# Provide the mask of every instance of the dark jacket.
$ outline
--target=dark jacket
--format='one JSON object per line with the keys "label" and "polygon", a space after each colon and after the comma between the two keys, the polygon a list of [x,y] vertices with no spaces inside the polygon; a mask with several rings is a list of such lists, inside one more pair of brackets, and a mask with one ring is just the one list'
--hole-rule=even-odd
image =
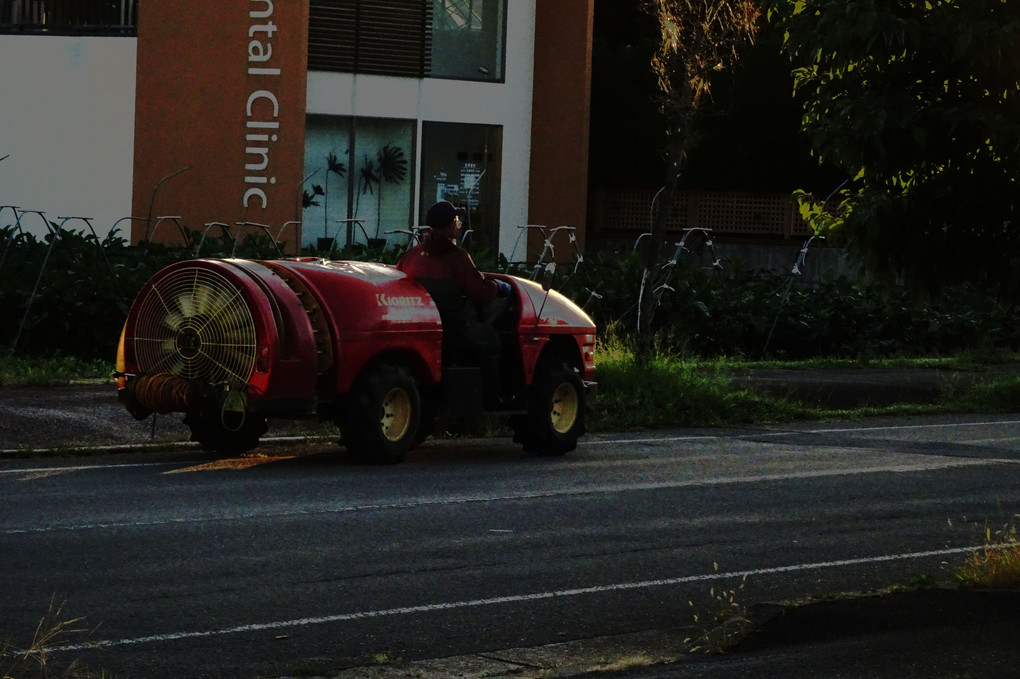
{"label": "dark jacket", "polygon": [[408,250],[396,265],[398,269],[428,287],[428,281],[452,281],[463,296],[476,303],[486,306],[496,298],[498,290],[496,281],[486,279],[478,270],[469,254],[448,239],[428,234],[424,241]]}
{"label": "dark jacket", "polygon": [[409,249],[395,267],[424,286],[436,304],[445,329],[454,331],[443,334],[444,353],[455,356],[466,354],[494,358],[499,350],[499,335],[491,325],[480,322],[476,305],[488,305],[497,297],[498,287],[494,280],[487,279],[479,272],[469,254],[448,239],[429,234],[424,242]]}

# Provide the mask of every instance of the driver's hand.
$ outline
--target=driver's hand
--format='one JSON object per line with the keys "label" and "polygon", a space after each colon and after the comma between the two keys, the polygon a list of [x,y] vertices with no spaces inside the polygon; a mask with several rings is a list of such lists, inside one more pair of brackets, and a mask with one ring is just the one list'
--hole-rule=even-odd
{"label": "driver's hand", "polygon": [[493,279],[497,286],[497,298],[505,298],[510,296],[512,292],[512,286],[505,281],[497,279]]}

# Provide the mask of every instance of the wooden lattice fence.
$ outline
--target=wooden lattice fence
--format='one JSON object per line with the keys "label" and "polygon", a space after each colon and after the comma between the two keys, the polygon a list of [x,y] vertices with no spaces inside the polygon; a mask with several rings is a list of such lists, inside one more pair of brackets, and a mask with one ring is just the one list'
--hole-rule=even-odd
{"label": "wooden lattice fence", "polygon": [[[667,234],[674,235],[687,228],[710,228],[716,236],[723,235],[784,239],[809,237],[812,231],[800,216],[796,205],[789,194],[692,190],[680,191],[675,199],[667,225]],[[589,236],[608,238],[635,237],[650,230],[653,200],[657,191],[640,189],[596,189],[592,191],[588,216]]]}

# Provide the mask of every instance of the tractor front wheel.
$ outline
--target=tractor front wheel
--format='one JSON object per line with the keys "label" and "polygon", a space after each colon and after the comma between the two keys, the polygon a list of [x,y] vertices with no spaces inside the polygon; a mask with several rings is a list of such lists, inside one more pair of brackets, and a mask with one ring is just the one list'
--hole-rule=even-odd
{"label": "tractor front wheel", "polygon": [[559,456],[575,449],[578,438],[585,433],[585,403],[583,383],[577,371],[567,363],[560,361],[546,361],[538,367],[536,377],[530,389],[528,414],[515,416],[510,420],[514,431],[514,441],[523,445],[525,452],[548,456]]}
{"label": "tractor front wheel", "polygon": [[414,379],[403,366],[384,364],[360,376],[350,395],[339,422],[342,433],[342,442],[356,459],[363,462],[378,464],[394,464],[404,461],[407,453],[417,442],[421,416],[420,396]]}

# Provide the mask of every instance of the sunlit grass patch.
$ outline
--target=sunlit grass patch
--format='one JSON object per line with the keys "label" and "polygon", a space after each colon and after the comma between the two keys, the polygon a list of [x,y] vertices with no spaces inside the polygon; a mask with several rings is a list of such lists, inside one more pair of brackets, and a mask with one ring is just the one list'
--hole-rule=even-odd
{"label": "sunlit grass patch", "polygon": [[[959,583],[968,586],[1010,589],[1020,589],[1020,545],[1015,524],[1010,524],[994,532],[990,528],[986,529],[986,544],[984,548],[974,553],[960,566],[956,570],[955,576]],[[1020,513],[1013,518],[1020,518]]]}
{"label": "sunlit grass patch", "polygon": [[592,418],[594,426],[629,428],[673,426],[682,427],[787,421],[806,414],[805,408],[782,399],[761,395],[746,389],[735,389],[720,362],[699,363],[660,353],[647,360],[639,360],[633,350],[620,341],[609,338],[597,351],[597,370],[599,385],[599,401]]}
{"label": "sunlit grass patch", "polygon": [[[712,602],[708,608],[702,609],[696,606],[693,601],[688,601],[692,611],[693,621],[699,630],[696,634],[684,640],[688,651],[694,653],[719,654],[731,649],[744,639],[752,627],[749,610],[742,598],[746,581],[746,574],[737,587],[729,589],[712,587],[709,592]],[[718,571],[718,564],[714,564],[715,570]]]}

